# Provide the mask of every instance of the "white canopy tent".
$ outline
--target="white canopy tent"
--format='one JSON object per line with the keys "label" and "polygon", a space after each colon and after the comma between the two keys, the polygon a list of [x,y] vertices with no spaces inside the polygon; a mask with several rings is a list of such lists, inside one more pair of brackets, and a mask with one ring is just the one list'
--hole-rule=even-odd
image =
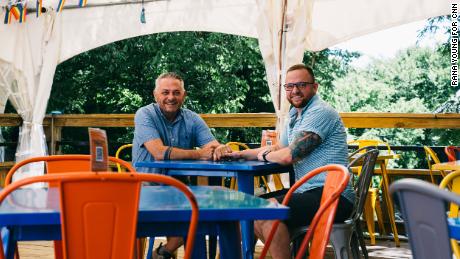
{"label": "white canopy tent", "polygon": [[[141,1],[127,0],[88,0],[88,6],[78,8],[78,0],[66,0],[63,12],[56,12],[59,0],[43,0],[43,6],[47,11],[37,18],[34,13],[30,13],[24,23],[14,22],[0,25],[0,36],[1,40],[0,59],[0,108],[6,95],[23,119],[16,157],[17,161],[32,156],[44,155],[46,151],[42,125],[50,93],[56,65],[78,54],[109,43],[132,37],[162,32],[183,31],[208,31],[240,35],[257,38],[266,67],[268,83],[280,126],[289,108],[280,86],[284,78],[284,71],[291,65],[302,62],[304,50],[318,51],[349,39],[372,32],[410,22],[450,13],[450,1],[446,0],[193,0],[144,0],[146,23],[140,23]],[[36,1],[27,0],[27,7],[34,9]],[[5,17],[6,8],[1,8],[0,17]]]}

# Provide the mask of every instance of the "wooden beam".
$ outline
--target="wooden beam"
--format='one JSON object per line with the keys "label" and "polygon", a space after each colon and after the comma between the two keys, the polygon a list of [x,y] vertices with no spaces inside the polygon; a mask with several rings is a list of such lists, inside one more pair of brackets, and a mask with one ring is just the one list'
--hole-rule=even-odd
{"label": "wooden beam", "polygon": [[275,114],[271,113],[234,113],[232,114],[202,114],[200,115],[211,128],[224,127],[224,128],[239,127],[275,127],[277,118]]}
{"label": "wooden beam", "polygon": [[397,113],[354,113],[342,113],[340,114],[344,123],[347,128],[448,128],[452,129],[456,128],[460,128],[460,114],[419,114]]}
{"label": "wooden beam", "polygon": [[[397,113],[362,113],[355,112],[351,113],[340,113],[346,128],[437,128],[460,129],[460,114],[419,114]],[[64,114],[55,116],[54,126],[58,127],[134,127],[134,114]],[[276,115],[272,113],[232,113],[228,114],[201,114],[202,117],[211,128],[255,127],[275,127],[276,123]],[[21,125],[22,120],[18,114],[0,114],[0,126],[17,126]],[[51,125],[51,116],[47,115],[43,122],[44,126]]]}
{"label": "wooden beam", "polygon": [[[65,114],[63,115],[55,115],[55,119],[54,124],[57,127],[134,127],[134,114]],[[48,115],[45,120],[49,119]]]}
{"label": "wooden beam", "polygon": [[15,114],[0,114],[0,126],[9,127],[11,127],[18,126],[22,124],[22,119],[19,115]]}

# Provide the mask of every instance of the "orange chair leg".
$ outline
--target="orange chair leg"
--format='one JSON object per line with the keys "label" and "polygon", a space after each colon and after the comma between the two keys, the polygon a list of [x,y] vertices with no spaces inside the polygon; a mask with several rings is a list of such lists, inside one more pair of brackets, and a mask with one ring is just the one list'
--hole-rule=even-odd
{"label": "orange chair leg", "polygon": [[14,256],[15,259],[20,259],[19,254],[18,245],[16,242],[16,247],[15,251]]}
{"label": "orange chair leg", "polygon": [[135,258],[139,259],[143,259],[144,258],[145,250],[147,239],[145,238],[140,238],[136,239],[136,251],[135,249],[136,254]]}
{"label": "orange chair leg", "polygon": [[54,242],[54,249],[55,255],[55,259],[60,259],[64,258],[63,253],[62,241],[56,240]]}

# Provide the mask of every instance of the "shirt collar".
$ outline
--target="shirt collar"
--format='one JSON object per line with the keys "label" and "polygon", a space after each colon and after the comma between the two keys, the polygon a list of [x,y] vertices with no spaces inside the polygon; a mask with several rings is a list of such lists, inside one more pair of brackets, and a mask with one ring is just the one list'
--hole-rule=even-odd
{"label": "shirt collar", "polygon": [[160,115],[165,122],[169,124],[174,124],[182,120],[183,116],[183,110],[184,109],[180,108],[176,117],[174,121],[172,122],[169,121],[165,116],[161,110],[158,104],[156,103],[153,104],[155,111],[156,109],[157,114],[161,114]]}
{"label": "shirt collar", "polygon": [[[305,113],[306,109],[307,111],[309,107],[310,107],[312,103],[319,99],[318,95],[316,93],[309,101],[305,106],[305,107],[302,108],[301,115]],[[291,106],[291,108],[289,112],[289,115],[291,119],[291,121],[296,119],[298,111],[296,108]]]}

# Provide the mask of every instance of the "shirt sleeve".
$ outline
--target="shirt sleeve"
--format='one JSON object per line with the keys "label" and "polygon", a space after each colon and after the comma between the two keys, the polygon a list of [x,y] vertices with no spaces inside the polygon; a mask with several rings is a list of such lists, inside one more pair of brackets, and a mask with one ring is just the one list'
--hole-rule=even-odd
{"label": "shirt sleeve", "polygon": [[312,132],[320,136],[322,140],[326,139],[326,138],[330,133],[336,122],[338,117],[338,113],[331,109],[316,109],[311,111],[307,117],[304,120],[300,129],[298,130]]}
{"label": "shirt sleeve", "polygon": [[194,128],[195,136],[194,136],[196,141],[194,142],[196,143],[198,147],[203,147],[202,146],[207,144],[212,141],[216,139],[215,138],[212,134],[210,129],[205,122],[200,116],[196,114],[194,121]]}
{"label": "shirt sleeve", "polygon": [[151,114],[147,109],[143,108],[136,112],[135,119],[134,118],[135,125],[135,129],[134,134],[135,138],[137,138],[139,144],[142,145],[146,142],[155,139],[160,138],[160,136],[156,126],[154,118],[155,114]]}

